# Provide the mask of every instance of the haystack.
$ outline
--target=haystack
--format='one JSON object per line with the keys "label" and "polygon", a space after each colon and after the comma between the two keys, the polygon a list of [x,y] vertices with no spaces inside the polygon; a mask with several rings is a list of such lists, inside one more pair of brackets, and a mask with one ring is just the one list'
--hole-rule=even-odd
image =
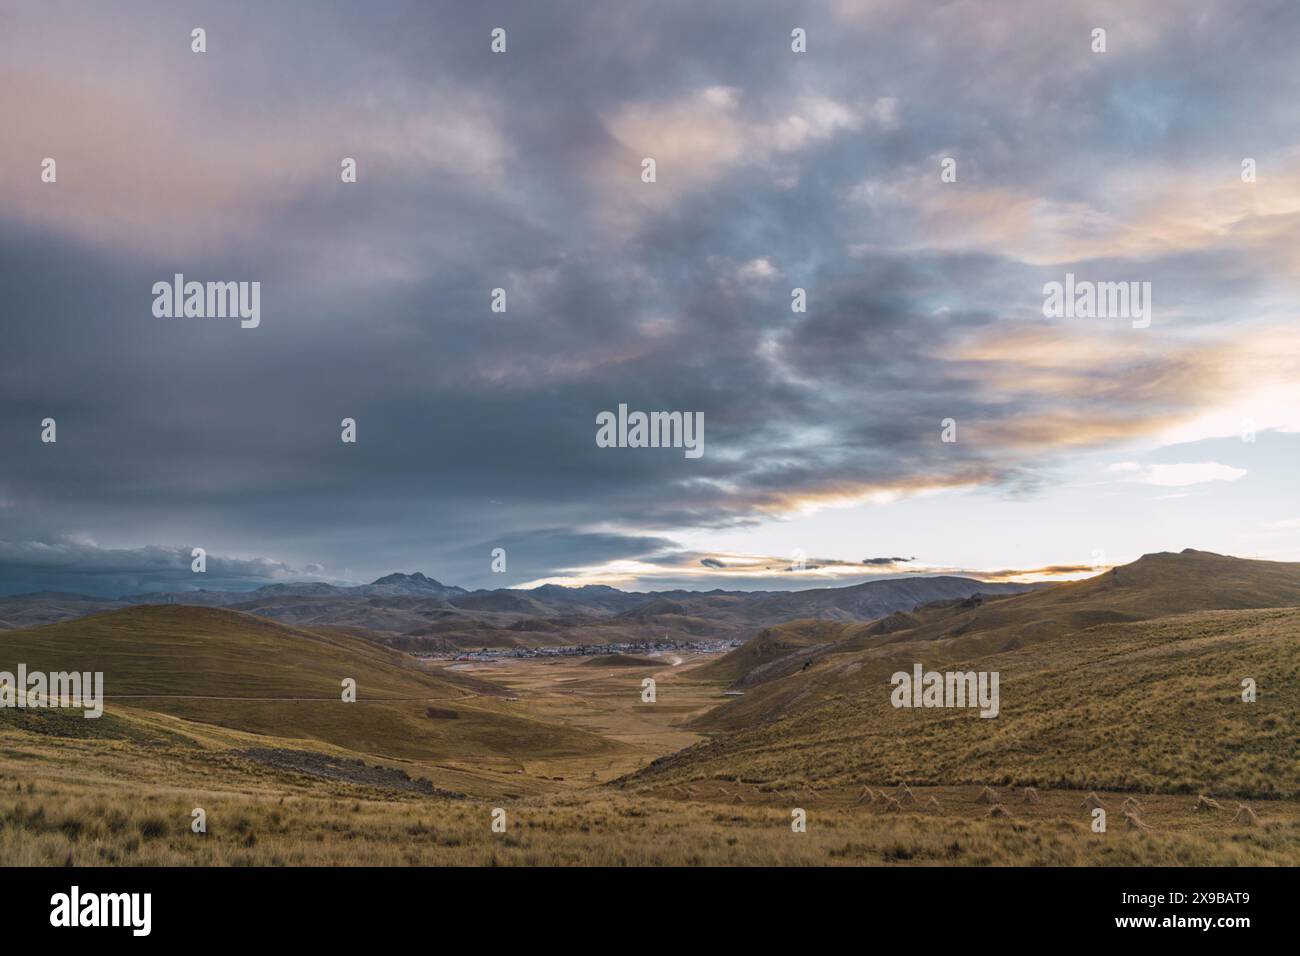
{"label": "haystack", "polygon": [[864,786],[863,790],[857,800],[857,803],[871,803],[875,801],[875,796],[869,786]]}
{"label": "haystack", "polygon": [[1148,831],[1152,828],[1139,819],[1136,813],[1130,812],[1125,812],[1124,817],[1126,821],[1126,828],[1133,830]]}
{"label": "haystack", "polygon": [[1001,804],[995,802],[990,808],[986,815],[987,817],[1010,818],[1012,814]]}
{"label": "haystack", "polygon": [[884,803],[884,812],[901,812],[902,806],[897,799],[886,795],[882,795],[882,799]]}
{"label": "haystack", "polygon": [[917,798],[911,789],[905,784],[901,784],[895,793],[895,797],[901,805],[908,805],[917,803]]}
{"label": "haystack", "polygon": [[1091,810],[1105,807],[1104,803],[1098,795],[1094,792],[1089,792],[1082,802],[1081,807]]}
{"label": "haystack", "polygon": [[1250,807],[1243,803],[1238,803],[1236,813],[1233,818],[1232,823],[1236,825],[1255,827],[1261,826],[1262,824],[1258,816]]}
{"label": "haystack", "polygon": [[1036,804],[1041,803],[1041,797],[1038,791],[1032,787],[1025,787],[1023,791],[1024,803],[1029,804]]}
{"label": "haystack", "polygon": [[978,797],[977,802],[985,804],[999,804],[1000,799],[996,791],[989,787],[985,786]]}
{"label": "haystack", "polygon": [[935,797],[931,794],[923,805],[927,808],[932,808],[936,810],[941,809],[940,805]]}
{"label": "haystack", "polygon": [[1224,810],[1225,808],[1218,802],[1212,798],[1202,794],[1198,796],[1196,803],[1193,809],[1197,811]]}
{"label": "haystack", "polygon": [[1129,796],[1124,801],[1121,809],[1126,812],[1142,813],[1143,809],[1140,803],[1136,798]]}

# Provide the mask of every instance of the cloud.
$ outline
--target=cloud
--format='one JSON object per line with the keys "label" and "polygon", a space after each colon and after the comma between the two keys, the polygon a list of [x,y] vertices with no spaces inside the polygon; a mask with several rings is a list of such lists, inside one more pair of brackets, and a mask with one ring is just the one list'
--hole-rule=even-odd
{"label": "cloud", "polygon": [[858,129],[869,120],[884,128],[897,122],[897,103],[893,100],[877,101],[863,111],[825,96],[803,96],[761,115],[746,115],[742,110],[743,91],[735,87],[713,86],[695,90],[670,100],[640,100],[624,103],[605,123],[616,141],[636,156],[653,156],[670,182],[670,177],[696,182],[718,175],[727,168],[742,163],[766,163],[783,154],[795,153],[833,138],[840,132]]}
{"label": "cloud", "polygon": [[1126,480],[1159,486],[1180,487],[1217,481],[1234,482],[1245,476],[1248,470],[1213,462],[1140,465],[1134,462],[1121,462],[1110,466],[1110,471],[1121,476]]}
{"label": "cloud", "polygon": [[776,278],[779,272],[767,257],[760,257],[743,264],[737,270],[737,278],[743,282],[765,282]]}
{"label": "cloud", "polygon": [[137,548],[105,548],[85,538],[63,537],[48,541],[22,541],[0,540],[0,594],[15,594],[47,590],[57,590],[103,597],[118,597],[128,594],[158,591],[217,590],[249,590],[266,584],[289,581],[327,580],[320,565],[298,569],[268,558],[239,558],[210,554],[206,555],[206,572],[197,573],[192,570],[192,548],[180,546],[148,546]]}
{"label": "cloud", "polygon": [[[732,573],[741,556],[676,553],[685,532],[745,527],[757,552],[781,550],[779,528],[825,509],[883,507],[921,497],[986,492],[1032,499],[1097,449],[1113,460],[1193,437],[1300,427],[1293,311],[1300,193],[1283,173],[1299,154],[1291,113],[1300,85],[1288,40],[1300,26],[1300,8],[1243,18],[1228,2],[1209,2],[1194,21],[1153,5],[1105,4],[1112,49],[1103,59],[1085,50],[1093,11],[1060,12],[1022,1],[992,15],[980,4],[840,3],[809,27],[809,54],[789,53],[790,12],[778,4],[456,9],[455,30],[438,27],[452,6],[393,1],[383,12],[321,4],[308,21],[257,3],[228,3],[210,12],[208,55],[188,52],[188,25],[166,6],[84,9],[74,23],[38,5],[10,13],[0,37],[1,166],[16,171],[0,220],[0,292],[9,321],[0,361],[0,440],[7,452],[0,501],[7,539],[54,542],[83,530],[124,555],[145,543],[205,542],[211,554],[275,555],[287,572],[369,579],[405,567],[469,586],[494,585],[484,548],[505,542],[511,583],[593,573],[629,582]],[[1043,323],[1041,286],[1077,258],[1079,275],[1153,280],[1157,312],[1150,330]],[[180,270],[197,278],[262,281],[261,328],[151,317],[150,286]],[[705,413],[706,457],[594,447],[594,414],[619,404]],[[482,41],[500,17],[510,22],[510,53],[494,57]],[[1258,184],[1240,182],[1241,142],[1260,160]],[[826,576],[872,570],[854,559],[815,562]],[[58,419],[58,445],[40,444],[34,422]],[[40,183],[39,159],[58,156],[59,183]],[[252,586],[280,572],[256,567],[229,572]],[[1014,568],[1013,533],[987,559]],[[938,160],[958,158],[958,182],[940,183]],[[338,442],[341,418],[358,420],[358,444]],[[339,182],[341,157],[358,159],[359,182]],[[659,159],[659,182],[639,181],[644,155]],[[508,312],[489,312],[490,290],[507,289]],[[792,287],[808,290],[808,312],[790,311]],[[957,419],[958,442],[940,442],[940,421]]]}

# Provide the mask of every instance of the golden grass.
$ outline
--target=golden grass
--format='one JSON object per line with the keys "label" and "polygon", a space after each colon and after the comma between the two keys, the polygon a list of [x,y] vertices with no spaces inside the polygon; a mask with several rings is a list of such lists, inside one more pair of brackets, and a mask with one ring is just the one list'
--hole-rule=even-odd
{"label": "golden grass", "polygon": [[[718,775],[741,776],[783,787],[907,780],[915,782],[1186,793],[1210,792],[1268,799],[1300,795],[1300,761],[1295,760],[1300,708],[1300,609],[1249,611],[1208,611],[1138,623],[1096,627],[1063,638],[969,661],[950,658],[951,650],[938,641],[844,656],[807,675],[795,675],[754,690],[708,716],[704,726],[734,729],[657,763],[647,772],[675,783]],[[912,660],[922,660],[928,669],[997,670],[1001,676],[1001,714],[993,720],[981,719],[973,710],[892,708],[888,673],[909,668]],[[1261,690],[1257,703],[1242,703],[1240,681],[1253,676]]]}
{"label": "golden grass", "polygon": [[[887,674],[903,652],[939,669],[962,661],[945,643],[853,651],[729,701],[693,668],[591,667],[579,661],[518,661],[452,674],[424,671],[409,659],[341,636],[324,638],[226,612],[203,613],[197,634],[163,645],[161,641],[185,621],[147,612],[124,633],[97,632],[111,679],[200,688],[212,686],[185,674],[186,654],[198,647],[212,669],[253,666],[274,649],[256,687],[279,691],[302,674],[325,687],[342,666],[367,675],[361,686],[459,698],[345,705],[331,701],[111,701],[104,717],[90,722],[72,714],[0,711],[0,859],[11,865],[1292,865],[1300,863],[1300,773],[1294,749],[1300,701],[1300,609],[1208,612],[1096,628],[983,658],[969,667],[1002,672],[1002,714],[994,721],[945,710],[895,711],[888,703]],[[400,769],[462,799],[327,779],[242,756],[254,748],[294,750]],[[4,656],[36,667],[87,666],[70,625],[0,636]],[[707,740],[688,726],[717,707],[747,714],[738,731]],[[1110,833],[1092,834],[1084,795],[1095,788],[1110,816]],[[658,704],[640,702],[640,679],[651,672],[659,683]],[[1241,704],[1238,684],[1244,675],[1259,681],[1260,701]],[[491,809],[507,809],[507,833],[491,832]],[[207,811],[207,835],[189,829],[194,807]],[[807,811],[807,833],[791,832],[791,809]],[[223,648],[223,629],[237,628],[230,648]],[[980,801],[986,786],[1000,803]]]}
{"label": "golden grass", "polygon": [[[167,770],[175,785],[142,785],[139,780],[52,773],[50,767],[16,759],[8,746],[0,759],[0,855],[9,865],[657,865],[1287,865],[1300,858],[1300,816],[1295,805],[1268,807],[1263,828],[1234,827],[1227,813],[1208,821],[1187,806],[1152,806],[1145,815],[1151,832],[1132,833],[1117,816],[1109,834],[1091,834],[1085,814],[1070,810],[1079,794],[1050,794],[1051,808],[1017,807],[1012,819],[978,817],[988,810],[972,794],[944,794],[952,812],[888,811],[853,805],[852,794],[822,793],[818,802],[800,801],[809,816],[807,833],[790,831],[792,803],[743,785],[745,803],[716,803],[710,794],[686,801],[603,788],[513,801],[461,800],[390,794],[319,782],[271,780],[228,767],[215,776],[177,763]],[[499,804],[507,810],[507,832],[495,835],[490,829],[491,809]],[[207,811],[207,835],[191,832],[191,811],[198,806]]]}

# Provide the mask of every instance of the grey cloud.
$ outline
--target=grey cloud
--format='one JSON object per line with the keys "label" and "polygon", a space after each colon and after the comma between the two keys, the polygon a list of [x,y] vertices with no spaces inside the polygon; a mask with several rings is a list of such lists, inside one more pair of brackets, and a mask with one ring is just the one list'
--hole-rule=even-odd
{"label": "grey cloud", "polygon": [[[1060,400],[1014,410],[988,395],[975,371],[938,354],[955,332],[1008,329],[1031,313],[1047,270],[1006,252],[930,247],[929,225],[909,203],[852,203],[853,187],[951,151],[962,157],[963,187],[1004,188],[1116,212],[1093,171],[1249,139],[1270,150],[1300,81],[1281,38],[1300,15],[1280,2],[1241,18],[1229,4],[1207,4],[1197,28],[1152,9],[1106,8],[1114,52],[1103,71],[1086,53],[1086,17],[1018,5],[1014,30],[974,30],[975,4],[902,14],[889,5],[840,21],[819,4],[595,5],[323,4],[283,9],[248,3],[205,9],[211,52],[196,58],[185,41],[194,12],[168,4],[82,7],[71,22],[39,8],[9,15],[0,53],[37,96],[43,79],[112,92],[171,139],[220,149],[229,201],[218,210],[146,209],[161,244],[66,208],[32,176],[14,187],[28,215],[0,214],[0,297],[6,312],[0,383],[5,534],[44,541],[85,533],[104,541],[206,541],[218,552],[276,555],[269,565],[225,566],[223,575],[246,584],[322,566],[357,581],[409,566],[468,587],[528,580],[615,558],[656,559],[682,529],[750,524],[789,500],[856,489],[973,482],[1030,494],[1051,455],[935,440],[942,417],[996,423],[1018,413],[1050,413]],[[601,178],[622,154],[606,120],[630,104],[686,98],[711,85],[737,88],[739,123],[780,124],[811,94],[864,111],[882,95],[899,99],[899,126],[863,125],[782,153],[736,157],[723,174],[665,204],[639,209]],[[1268,285],[1243,253],[1219,249],[1144,259],[1171,307],[1247,309]],[[264,321],[251,333],[221,322],[152,319],[149,286],[178,270],[194,277],[262,280]],[[595,414],[623,402],[634,408],[704,411],[707,455],[595,448]],[[1,154],[26,169],[47,132],[69,138],[59,189],[95,175],[96,155],[135,156],[114,137],[123,117],[79,127],[37,103]],[[168,174],[176,195],[200,203],[214,185],[188,162]],[[774,283],[737,282],[735,266],[763,256],[781,269]],[[19,561],[0,570],[6,588],[56,579]],[[808,23],[811,53],[798,62],[787,51],[790,23]],[[339,157],[357,155],[362,177],[353,190],[336,182]],[[508,576],[489,574],[487,551],[497,543],[510,554]],[[59,420],[58,445],[41,445],[38,424],[47,414]],[[488,30],[508,26],[509,53],[488,53]],[[139,78],[166,79],[171,88],[138,102]],[[790,313],[789,288],[809,288],[809,314]],[[487,311],[489,289],[508,288],[508,314]],[[94,582],[80,557],[65,564],[68,582]],[[341,418],[358,420],[358,444],[339,442]],[[166,157],[142,150],[139,177]],[[167,578],[167,567],[145,564],[140,578]],[[1097,407],[1129,399],[1105,392]]]}
{"label": "grey cloud", "polygon": [[215,590],[244,590],[279,581],[318,579],[323,569],[297,569],[267,558],[243,559],[206,554],[206,572],[193,572],[191,547],[148,546],[129,549],[101,547],[92,542],[65,538],[46,542],[0,540],[0,595],[56,590],[102,597],[118,597],[126,594],[158,591]]}

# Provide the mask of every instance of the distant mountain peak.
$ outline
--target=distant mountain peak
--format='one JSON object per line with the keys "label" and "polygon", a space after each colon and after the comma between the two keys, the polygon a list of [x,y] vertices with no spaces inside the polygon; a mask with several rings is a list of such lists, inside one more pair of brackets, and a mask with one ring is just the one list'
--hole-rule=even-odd
{"label": "distant mountain peak", "polygon": [[549,594],[594,593],[628,593],[606,585],[583,585],[571,586],[552,584],[545,584],[532,589],[538,593]]}
{"label": "distant mountain peak", "polygon": [[463,588],[446,585],[417,571],[409,574],[398,572],[380,577],[370,584],[356,590],[360,593],[375,596],[389,595],[406,596],[428,596],[441,597],[468,593]]}
{"label": "distant mountain peak", "polygon": [[440,582],[428,577],[421,572],[417,571],[409,574],[398,572],[392,573],[379,578],[372,582],[372,585],[412,583],[427,583],[440,587],[444,587]]}

